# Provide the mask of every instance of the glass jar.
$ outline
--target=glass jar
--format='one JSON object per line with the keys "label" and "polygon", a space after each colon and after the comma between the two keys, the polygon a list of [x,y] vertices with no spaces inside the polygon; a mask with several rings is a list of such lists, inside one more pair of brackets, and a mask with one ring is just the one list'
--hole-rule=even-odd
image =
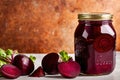
{"label": "glass jar", "polygon": [[84,13],[82,14],[78,14],[79,23],[75,31],[74,38],[75,57],[75,60],[80,64],[81,68],[81,73],[86,74],[92,75],[107,74],[111,73],[114,69],[115,65],[115,55],[116,55],[115,51],[116,37],[116,33],[113,27],[112,22],[112,15],[108,13]]}

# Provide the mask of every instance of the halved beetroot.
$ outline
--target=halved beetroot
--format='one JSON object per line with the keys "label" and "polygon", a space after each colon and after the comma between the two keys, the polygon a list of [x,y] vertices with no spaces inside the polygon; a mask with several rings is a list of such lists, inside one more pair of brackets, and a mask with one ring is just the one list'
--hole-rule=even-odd
{"label": "halved beetroot", "polygon": [[2,66],[0,70],[0,71],[2,75],[3,76],[7,78],[14,79],[20,76],[21,75],[21,71],[15,66],[10,64],[6,64]]}
{"label": "halved beetroot", "polygon": [[42,61],[42,65],[43,69],[46,73],[51,75],[56,74],[58,74],[58,66],[57,68],[58,64],[59,55],[56,53],[51,53],[47,54],[47,55],[43,57]]}
{"label": "halved beetroot", "polygon": [[114,47],[114,39],[111,35],[107,34],[101,34],[100,36],[95,39],[94,44],[94,49],[99,52],[107,52],[108,51]]}
{"label": "halved beetroot", "polygon": [[80,66],[77,62],[73,61],[70,61],[66,62],[61,62],[58,66],[59,71],[62,76],[68,78],[73,78],[79,75],[80,73]]}
{"label": "halved beetroot", "polygon": [[62,51],[59,53],[62,60],[63,61],[59,63],[58,68],[59,71],[62,76],[68,78],[73,78],[79,75],[80,73],[80,65],[76,62],[72,60],[71,61],[72,57],[68,56],[68,53],[67,52],[63,50],[64,51]]}

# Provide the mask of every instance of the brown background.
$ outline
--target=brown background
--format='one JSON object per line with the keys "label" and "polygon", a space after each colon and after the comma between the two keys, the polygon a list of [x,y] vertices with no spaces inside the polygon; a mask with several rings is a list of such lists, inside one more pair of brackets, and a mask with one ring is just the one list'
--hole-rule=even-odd
{"label": "brown background", "polygon": [[35,53],[41,53],[46,52],[44,53],[53,52],[58,52],[63,49],[71,53],[73,53],[74,49],[74,32],[77,25],[78,24],[77,19],[77,14],[83,12],[108,12],[114,15],[113,22],[115,29],[117,33],[117,42],[116,49],[119,50],[120,50],[120,31],[119,33],[120,27],[120,1],[118,0],[0,0],[0,47],[5,49],[9,48],[16,49],[20,52]]}

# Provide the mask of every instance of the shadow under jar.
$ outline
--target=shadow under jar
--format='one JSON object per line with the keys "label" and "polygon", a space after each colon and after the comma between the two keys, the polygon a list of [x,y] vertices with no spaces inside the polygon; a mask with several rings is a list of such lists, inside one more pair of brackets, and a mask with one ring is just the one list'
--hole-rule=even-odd
{"label": "shadow under jar", "polygon": [[93,75],[109,74],[110,73],[114,70],[115,64],[115,58],[116,54],[115,51],[116,37],[116,33],[112,24],[112,15],[108,13],[81,13],[83,14],[78,14],[79,23],[75,31],[74,38],[74,42],[75,56],[75,60],[80,64],[81,68],[81,72],[82,74]]}

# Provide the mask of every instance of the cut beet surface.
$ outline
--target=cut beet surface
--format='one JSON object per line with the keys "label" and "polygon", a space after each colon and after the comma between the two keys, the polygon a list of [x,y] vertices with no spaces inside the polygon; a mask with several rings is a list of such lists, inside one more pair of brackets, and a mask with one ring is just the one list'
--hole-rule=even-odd
{"label": "cut beet surface", "polygon": [[77,62],[73,61],[70,61],[66,62],[61,62],[58,66],[59,71],[62,76],[68,78],[73,78],[79,75],[80,73],[80,66]]}
{"label": "cut beet surface", "polygon": [[43,70],[41,66],[37,68],[30,76],[31,77],[41,77],[45,76],[45,72]]}
{"label": "cut beet surface", "polygon": [[94,47],[96,51],[101,52],[106,52],[113,48],[114,46],[114,39],[111,35],[107,34],[103,34],[101,35],[95,39],[94,43]]}
{"label": "cut beet surface", "polygon": [[10,64],[5,64],[7,65],[3,65],[0,70],[2,75],[3,76],[7,78],[14,79],[20,76],[21,75],[21,71],[15,66]]}

